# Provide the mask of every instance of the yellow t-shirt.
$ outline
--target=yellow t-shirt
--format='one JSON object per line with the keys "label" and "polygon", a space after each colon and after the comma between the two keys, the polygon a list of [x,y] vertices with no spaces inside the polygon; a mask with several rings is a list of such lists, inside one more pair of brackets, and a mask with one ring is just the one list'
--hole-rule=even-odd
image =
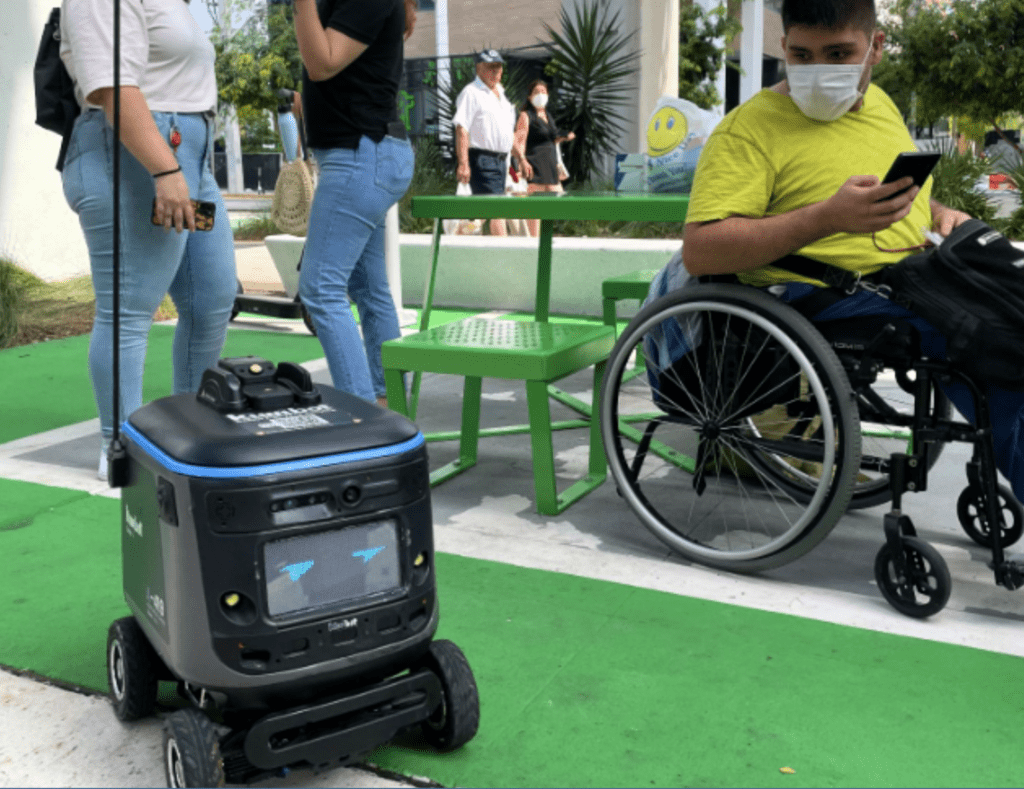
{"label": "yellow t-shirt", "polygon": [[[701,153],[688,206],[686,222],[707,222],[735,216],[758,217],[779,215],[830,198],[850,176],[874,174],[883,179],[898,153],[917,150],[896,107],[882,90],[871,84],[865,95],[863,106],[830,123],[807,119],[790,98],[766,88],[728,114],[713,132]],[[887,253],[877,250],[871,234],[838,233],[799,249],[797,254],[867,275],[906,257],[907,253]],[[876,234],[877,245],[886,249],[901,249],[924,243],[922,229],[931,227],[930,177],[916,198],[910,214],[904,220]],[[742,281],[759,286],[791,281],[813,281],[767,266],[741,276]]]}

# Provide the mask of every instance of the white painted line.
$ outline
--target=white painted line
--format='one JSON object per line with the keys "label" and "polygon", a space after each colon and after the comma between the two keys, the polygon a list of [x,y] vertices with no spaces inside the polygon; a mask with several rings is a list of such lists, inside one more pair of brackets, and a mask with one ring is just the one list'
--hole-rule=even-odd
{"label": "white painted line", "polygon": [[[668,552],[662,559],[599,551],[600,539],[577,531],[568,521],[550,521],[542,527],[517,514],[532,511],[533,501],[517,494],[500,498],[484,497],[482,504],[435,526],[435,545],[440,551],[466,557],[567,574],[760,610],[781,613],[874,631],[953,644],[1024,657],[1024,640],[1021,636],[1022,622],[957,611],[958,600],[965,596],[964,584],[992,584],[986,569],[971,561],[969,577],[961,561],[954,564],[953,597],[948,607],[929,620],[912,619],[896,612],[881,598],[795,584],[764,577],[739,575],[674,562]],[[957,549],[945,547],[942,552],[952,559]],[[993,587],[992,593],[1008,595],[1013,593]],[[633,516],[624,510],[625,519]]]}

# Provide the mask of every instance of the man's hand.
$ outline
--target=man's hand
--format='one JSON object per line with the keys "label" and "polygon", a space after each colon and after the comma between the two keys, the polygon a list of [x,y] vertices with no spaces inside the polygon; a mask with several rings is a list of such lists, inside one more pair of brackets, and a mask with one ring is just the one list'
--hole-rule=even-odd
{"label": "man's hand", "polygon": [[941,204],[932,199],[931,206],[933,220],[932,229],[944,237],[949,235],[952,230],[972,218],[969,214],[961,211],[955,210]]}
{"label": "man's hand", "polygon": [[469,183],[470,179],[470,168],[468,162],[460,162],[458,165],[456,174],[458,183]]}
{"label": "man's hand", "polygon": [[[881,184],[878,177],[873,175],[850,177],[831,198],[821,204],[823,227],[829,231],[829,235],[842,232],[851,233],[871,233],[883,230],[900,221],[910,214],[913,202],[920,190],[913,183],[913,179],[909,176],[889,184]],[[908,191],[894,198],[894,194],[909,187]]]}

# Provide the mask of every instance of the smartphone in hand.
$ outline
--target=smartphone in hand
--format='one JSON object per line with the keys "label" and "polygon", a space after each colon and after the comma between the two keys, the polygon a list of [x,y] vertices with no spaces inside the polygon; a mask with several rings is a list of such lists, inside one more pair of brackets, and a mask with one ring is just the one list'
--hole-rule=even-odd
{"label": "smartphone in hand", "polygon": [[[927,178],[941,157],[940,153],[926,152],[911,152],[898,154],[882,183],[891,183],[911,175],[914,179],[913,186],[923,187]],[[911,186],[890,196],[886,200],[891,199],[907,191]]]}
{"label": "smartphone in hand", "polygon": [[[210,231],[214,226],[214,221],[216,210],[216,204],[209,201],[201,201],[193,199],[191,201],[194,212],[196,231]],[[164,225],[157,219],[156,210],[156,198],[154,198],[151,218],[151,222],[155,225]]]}

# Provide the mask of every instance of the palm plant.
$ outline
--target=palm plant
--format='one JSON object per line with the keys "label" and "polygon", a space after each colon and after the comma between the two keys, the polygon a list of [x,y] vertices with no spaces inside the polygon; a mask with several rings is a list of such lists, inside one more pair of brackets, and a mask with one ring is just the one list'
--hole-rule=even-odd
{"label": "palm plant", "polygon": [[984,195],[975,188],[979,180],[991,171],[989,163],[969,149],[963,155],[957,151],[955,141],[950,140],[943,145],[938,146],[942,156],[932,172],[933,182],[931,197],[950,208],[962,211],[985,221],[991,221],[995,214],[995,208]]}
{"label": "palm plant", "polygon": [[601,170],[601,159],[615,151],[615,144],[628,121],[622,110],[631,104],[630,78],[636,73],[640,54],[630,43],[636,32],[620,32],[620,13],[611,11],[607,0],[587,0],[576,5],[570,14],[563,4],[560,17],[561,33],[545,23],[550,42],[545,44],[552,58],[546,70],[557,86],[557,103],[553,112],[562,133],[573,131],[577,137],[565,154],[566,165],[574,183],[585,183]]}

